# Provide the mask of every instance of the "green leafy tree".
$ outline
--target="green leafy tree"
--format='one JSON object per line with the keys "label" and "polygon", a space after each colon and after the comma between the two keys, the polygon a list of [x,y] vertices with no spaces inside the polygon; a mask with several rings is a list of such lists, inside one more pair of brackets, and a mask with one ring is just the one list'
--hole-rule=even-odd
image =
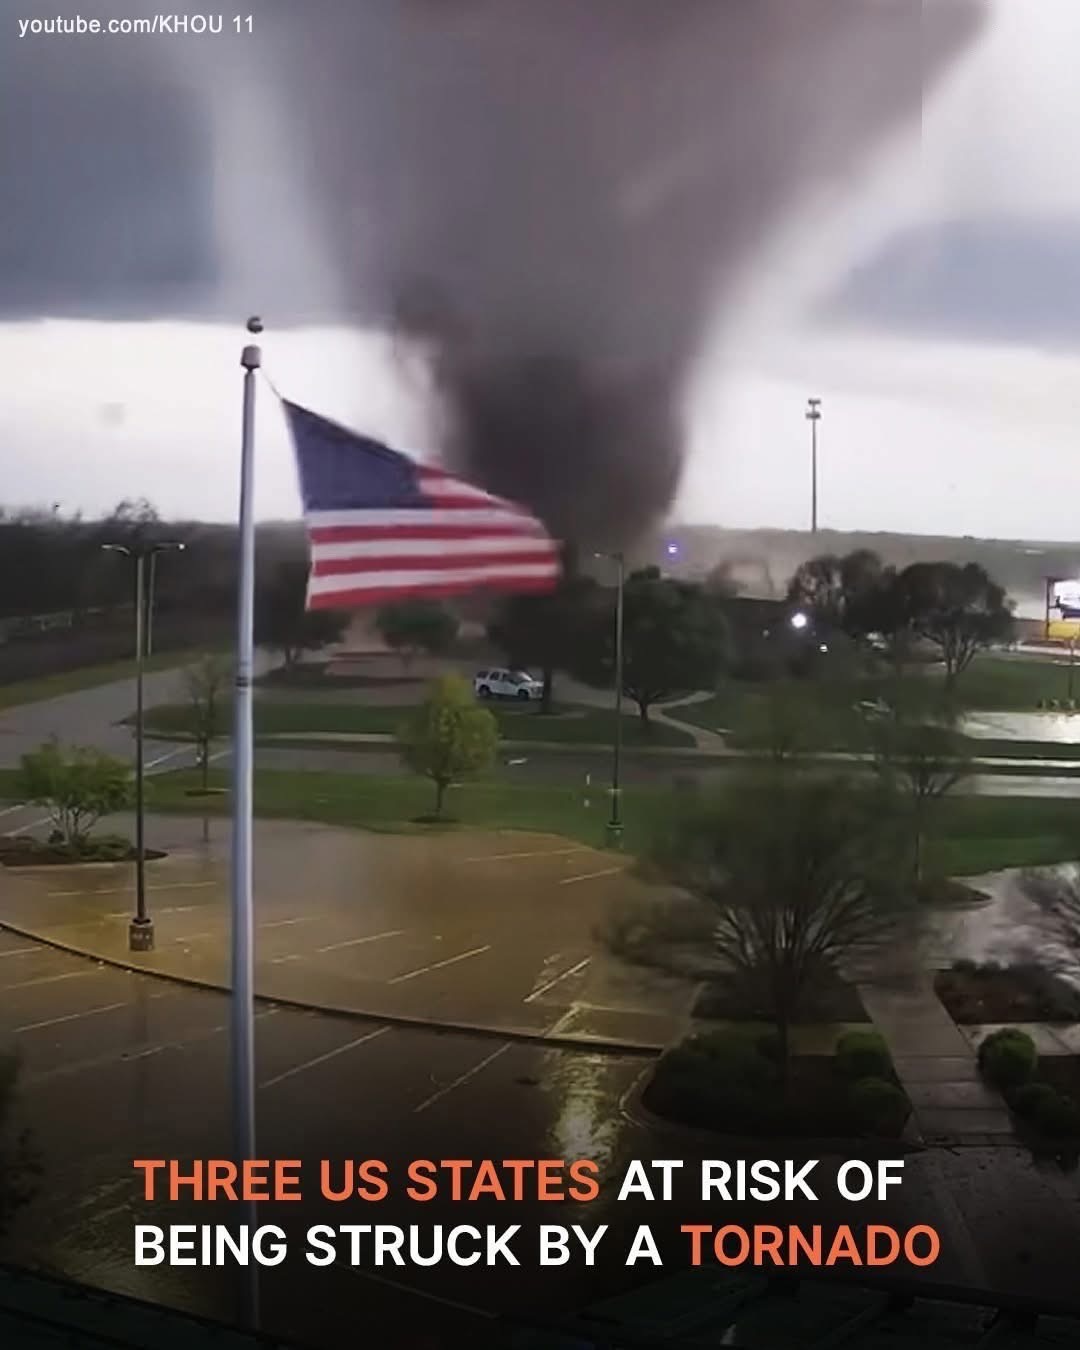
{"label": "green leafy tree", "polygon": [[448,674],[433,682],[424,701],[405,722],[398,733],[399,746],[404,760],[413,771],[430,779],[435,787],[434,819],[441,819],[447,789],[462,778],[482,773],[493,764],[498,742],[498,727],[494,714],[477,706],[467,683],[458,676]]}
{"label": "green leafy tree", "polygon": [[846,555],[825,554],[812,558],[800,565],[789,583],[787,598],[789,605],[808,614],[812,619],[815,630],[822,634],[842,633],[857,644],[864,644],[872,634],[889,632],[893,621],[890,607],[895,577],[895,570],[885,566],[879,556],[870,549],[858,549]]}
{"label": "green leafy tree", "polygon": [[232,663],[220,654],[208,653],[185,671],[185,684],[187,697],[186,716],[186,730],[196,745],[203,790],[208,790],[210,758],[213,743],[226,733],[229,708],[228,691],[232,673]]}
{"label": "green leafy tree", "polygon": [[873,793],[846,778],[810,779],[798,774],[744,775],[723,801],[688,815],[664,836],[657,861],[667,877],[713,906],[715,954],[748,1009],[767,1009],[777,1028],[783,1064],[789,1060],[791,1027],[805,1013],[813,996],[832,980],[844,959],[891,938],[904,914],[903,895],[896,887],[896,840]]}
{"label": "green leafy tree", "polygon": [[488,627],[488,635],[491,641],[502,650],[508,663],[517,668],[539,670],[543,683],[541,713],[550,713],[553,704],[555,671],[574,666],[583,628],[598,590],[596,582],[588,577],[566,575],[552,593],[514,596],[506,601]]}
{"label": "green leafy tree", "polygon": [[415,655],[424,652],[433,655],[443,654],[451,647],[458,634],[459,619],[443,605],[433,600],[415,599],[382,606],[376,613],[376,627],[388,646],[402,655],[407,665]]}
{"label": "green leafy tree", "polygon": [[950,691],[979,651],[1010,639],[1014,624],[1011,606],[1002,587],[993,581],[983,567],[975,563],[930,562],[912,564],[899,575],[897,583],[912,632],[938,647],[945,665],[945,685]]}
{"label": "green leafy tree", "polygon": [[[642,722],[648,725],[650,708],[658,702],[683,693],[714,686],[729,652],[728,627],[722,600],[706,592],[702,586],[662,576],[655,566],[634,572],[627,578],[624,589],[623,691],[637,704]],[[613,604],[610,590],[593,600],[577,656],[575,672],[591,684],[606,685],[615,679]]]}
{"label": "green leafy tree", "polygon": [[302,562],[291,560],[278,564],[268,580],[260,586],[256,598],[255,633],[258,644],[281,652],[286,668],[291,669],[306,652],[317,650],[342,640],[348,624],[348,615],[337,610],[306,610],[307,566]]}
{"label": "green leafy tree", "polygon": [[92,747],[65,748],[54,738],[35,751],[22,755],[17,773],[15,790],[19,797],[49,810],[53,830],[72,851],[82,851],[92,829],[101,817],[122,810],[130,804],[132,793],[131,769],[125,762]]}

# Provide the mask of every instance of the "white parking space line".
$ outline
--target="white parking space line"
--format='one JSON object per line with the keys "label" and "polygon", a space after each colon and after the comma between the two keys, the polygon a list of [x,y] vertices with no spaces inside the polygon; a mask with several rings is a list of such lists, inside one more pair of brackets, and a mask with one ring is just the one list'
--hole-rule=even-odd
{"label": "white parking space line", "polygon": [[544,1036],[550,1036],[557,1034],[566,1028],[574,1019],[580,1004],[576,1003],[567,1009],[551,1024],[544,1028]]}
{"label": "white parking space line", "polygon": [[20,834],[51,822],[52,816],[45,816],[9,831],[6,831],[3,837],[13,837]]}
{"label": "white parking space line", "polygon": [[[92,890],[79,890],[57,891],[48,893],[49,898],[73,897],[77,896],[126,894],[132,891],[132,886],[113,888],[104,888]],[[147,894],[157,894],[175,890],[208,888],[219,884],[214,881],[202,881],[198,882],[186,882],[168,883],[147,888]],[[178,908],[170,912],[181,912]]]}
{"label": "white parking space line", "polygon": [[619,866],[594,872],[583,874],[561,879],[558,884],[563,886],[589,880],[621,874],[627,869],[623,866]]}
{"label": "white parking space line", "polygon": [[392,1029],[386,1025],[312,1059],[295,1066],[259,1084],[260,1089],[265,1089],[280,1083],[300,1073],[324,1063],[336,1057],[386,1034]]}
{"label": "white parking space line", "polygon": [[346,940],[316,949],[316,954],[321,954],[341,949],[365,944],[402,935],[408,930],[389,930],[385,932]]}
{"label": "white parking space line", "polygon": [[559,857],[579,853],[591,851],[587,846],[578,846],[562,849],[550,850],[537,850],[506,853],[494,855],[483,855],[462,859],[463,862],[469,863],[510,860],[525,858],[544,857]]}
{"label": "white parking space line", "polygon": [[591,958],[587,957],[570,968],[566,970],[535,990],[524,999],[525,1004],[530,1003],[539,998],[556,986],[565,979],[569,978],[582,971],[590,964]]}
{"label": "white parking space line", "polygon": [[301,959],[300,954],[294,953],[271,958],[270,964],[279,964],[293,961],[297,961]]}
{"label": "white parking space line", "polygon": [[261,929],[270,929],[287,926],[291,926],[315,921],[317,916],[304,916],[267,922],[257,925]]}
{"label": "white parking space line", "polygon": [[35,978],[0,987],[0,993],[12,992],[20,989],[60,982],[77,978],[82,978],[97,973],[99,968],[95,966],[87,969],[56,975]]}
{"label": "white parking space line", "polygon": [[194,746],[185,744],[161,755],[147,762],[145,766],[147,770],[151,769],[176,757],[194,750]]}
{"label": "white parking space line", "polygon": [[454,964],[491,950],[491,946],[488,944],[431,964],[392,978],[388,983],[395,984],[407,981]]}
{"label": "white parking space line", "polygon": [[[166,914],[176,914],[192,912],[198,908],[198,906],[190,905],[185,906],[159,907],[155,906],[153,915],[158,916]],[[124,918],[130,916],[130,908],[123,911],[117,911],[107,912],[104,917],[109,918]]]}
{"label": "white parking space line", "polygon": [[0,959],[28,954],[49,949],[41,947],[22,947],[0,951]]}
{"label": "white parking space line", "polygon": [[18,803],[16,804],[0,810],[0,818],[12,814],[12,813],[26,809],[26,803]]}
{"label": "white parking space line", "polygon": [[42,1029],[125,1008],[129,1006],[126,1002],[118,1002],[40,1021],[13,1028],[13,1035]]}
{"label": "white parking space line", "polygon": [[448,1084],[436,1091],[414,1108],[414,1113],[419,1113],[427,1109],[473,1078],[510,1049],[510,1044],[506,1042],[470,1069]]}

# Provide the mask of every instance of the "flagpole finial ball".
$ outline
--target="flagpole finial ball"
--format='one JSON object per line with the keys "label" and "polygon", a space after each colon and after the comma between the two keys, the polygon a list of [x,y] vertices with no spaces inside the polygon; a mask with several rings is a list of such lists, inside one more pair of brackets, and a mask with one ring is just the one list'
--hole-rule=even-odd
{"label": "flagpole finial ball", "polygon": [[263,324],[260,316],[253,316],[248,319],[246,326],[248,332],[252,334],[260,334],[263,330]]}

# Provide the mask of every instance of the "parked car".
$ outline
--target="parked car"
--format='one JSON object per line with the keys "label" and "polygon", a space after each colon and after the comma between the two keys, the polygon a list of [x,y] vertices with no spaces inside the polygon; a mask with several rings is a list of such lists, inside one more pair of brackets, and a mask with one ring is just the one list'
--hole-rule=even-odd
{"label": "parked car", "polygon": [[502,697],[521,701],[540,700],[543,693],[543,684],[524,671],[503,669],[496,668],[477,672],[473,682],[474,691],[479,698]]}

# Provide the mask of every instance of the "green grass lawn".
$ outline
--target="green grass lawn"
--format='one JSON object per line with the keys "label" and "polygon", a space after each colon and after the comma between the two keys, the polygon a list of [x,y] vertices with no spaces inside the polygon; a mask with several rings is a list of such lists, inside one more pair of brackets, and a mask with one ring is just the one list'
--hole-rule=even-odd
{"label": "green grass lawn", "polygon": [[[255,773],[255,810],[259,816],[308,820],[385,831],[427,830],[433,827],[412,823],[433,809],[433,784],[419,777],[390,777],[330,772],[284,772],[264,770]],[[478,781],[450,789],[445,809],[457,824],[486,829],[517,829],[558,834],[592,845],[602,845],[609,804],[604,793],[594,793],[587,808],[580,789],[560,786],[510,786],[504,781]],[[155,776],[148,785],[148,810],[224,814],[231,810],[228,797],[193,798],[187,790],[198,786],[198,775],[190,770]],[[649,836],[658,812],[667,811],[671,799],[667,793],[636,792],[625,794],[623,811],[628,836],[641,840]],[[217,786],[227,786],[227,776],[219,772],[210,779]]]}
{"label": "green grass lawn", "polygon": [[[135,676],[134,659],[106,664],[91,666],[0,686],[0,710],[41,701]],[[192,657],[192,653],[184,651],[157,654],[146,660],[145,669],[150,672],[164,670],[183,665]]]}
{"label": "green grass lawn", "polygon": [[[938,815],[926,851],[931,869],[954,875],[973,875],[1006,867],[1036,865],[1080,856],[1080,808],[1070,799],[957,797],[947,799]],[[433,809],[433,788],[427,780],[412,776],[388,777],[356,773],[258,770],[255,775],[255,809],[258,816],[297,819],[393,832],[429,829],[413,822]],[[594,794],[587,808],[580,788],[560,785],[515,785],[503,780],[479,780],[450,790],[446,809],[459,825],[488,829],[516,829],[558,834],[596,847],[603,844],[609,805],[605,793]],[[623,794],[626,851],[644,852],[656,834],[685,805],[666,788],[630,787]],[[152,811],[223,815],[232,809],[226,793],[205,798],[188,795],[200,783],[196,771],[184,770],[152,777],[147,784],[147,807]],[[12,772],[0,772],[0,798],[15,796]],[[228,775],[219,771],[210,776],[213,786],[228,787]]]}
{"label": "green grass lawn", "polygon": [[[816,680],[784,680],[772,685],[730,680],[709,700],[673,709],[672,718],[713,731],[729,730],[734,747],[751,747],[759,737],[768,717],[769,704],[776,691],[802,709],[800,720],[804,748],[814,750],[860,748],[859,720],[853,710],[860,701],[889,696],[887,681],[869,676],[848,678],[834,677]],[[1040,700],[1066,699],[1068,674],[1067,666],[1047,659],[995,654],[979,656],[958,680],[957,691],[964,707],[972,711],[1036,711]],[[1051,743],[987,741],[972,737],[968,745],[971,754],[1042,757],[1080,758],[1080,746],[1072,748]],[[931,686],[943,686],[943,676],[937,667],[917,677]],[[1080,667],[1075,674],[1075,694],[1080,700]]]}
{"label": "green grass lawn", "polygon": [[[287,734],[299,736],[307,733],[378,734],[394,735],[411,710],[407,707],[374,706],[361,703],[270,701],[255,701],[255,732],[260,736]],[[609,743],[613,737],[615,713],[602,709],[564,707],[555,709],[565,715],[542,715],[536,705],[523,708],[495,704],[490,709],[498,721],[500,734],[504,740],[553,741],[575,744]],[[693,746],[692,733],[659,724],[644,727],[637,718],[623,717],[623,740],[627,746]],[[147,711],[146,729],[166,735],[181,734],[187,723],[189,710],[183,705],[162,705]]]}

